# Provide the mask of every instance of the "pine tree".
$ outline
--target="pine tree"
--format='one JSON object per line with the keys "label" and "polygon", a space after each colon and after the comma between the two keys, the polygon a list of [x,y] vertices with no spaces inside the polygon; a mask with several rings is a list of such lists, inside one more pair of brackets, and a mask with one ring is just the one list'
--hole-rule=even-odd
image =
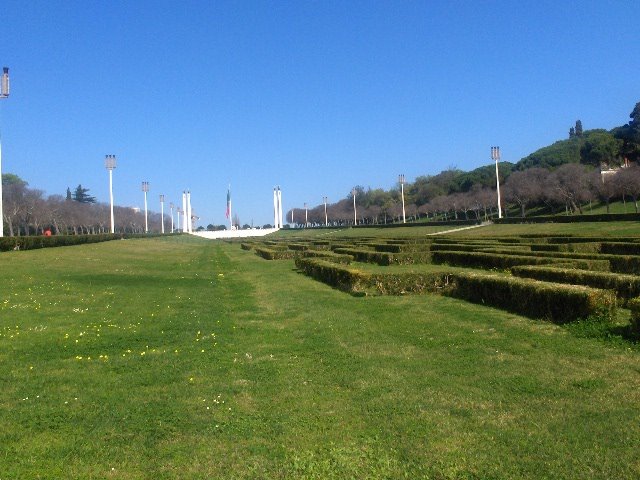
{"label": "pine tree", "polygon": [[67,188],[66,195],[66,200],[70,201],[71,199],[72,201],[72,195],[70,189],[71,188]]}
{"label": "pine tree", "polygon": [[73,200],[74,200],[80,203],[96,203],[96,198],[88,194],[89,189],[83,188],[80,183],[73,194]]}
{"label": "pine tree", "polygon": [[569,138],[571,139],[575,137],[576,136],[575,129],[574,127],[571,127],[569,131]]}
{"label": "pine tree", "polygon": [[578,137],[582,137],[583,135],[583,131],[582,122],[579,120],[576,121],[575,130],[575,135]]}

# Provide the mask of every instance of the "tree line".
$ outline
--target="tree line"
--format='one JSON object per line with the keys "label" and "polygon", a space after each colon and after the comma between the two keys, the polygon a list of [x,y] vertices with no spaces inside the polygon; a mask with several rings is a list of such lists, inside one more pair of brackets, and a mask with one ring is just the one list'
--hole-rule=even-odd
{"label": "tree line", "polygon": [[[3,214],[5,225],[5,233],[10,236],[29,235],[42,235],[47,229],[55,234],[93,234],[110,232],[110,205],[96,202],[94,197],[88,195],[88,190],[79,185],[72,195],[69,189],[66,196],[58,195],[46,196],[42,190],[30,188],[27,182],[13,174],[2,174],[3,192]],[[144,233],[145,223],[144,212],[128,207],[114,207],[115,232],[120,233]],[[149,231],[161,232],[161,214],[148,212]],[[165,215],[165,231],[169,231],[171,219]]]}
{"label": "tree line", "polygon": [[[609,131],[602,129],[584,130],[580,119],[569,130],[569,138],[540,149],[515,163],[500,162],[499,175],[501,183],[501,205],[507,214],[525,217],[533,208],[539,213],[581,213],[595,202],[605,204],[608,213],[610,202],[630,199],[638,213],[637,199],[640,191],[640,101],[630,114],[630,122]],[[404,184],[405,212],[407,221],[429,218],[448,219],[487,219],[497,214],[497,195],[495,183],[495,165],[487,165],[468,172],[453,167],[432,176],[420,176],[412,183]],[[382,224],[402,221],[401,188],[399,184],[389,190],[354,187],[357,224]],[[353,193],[348,193],[347,197],[326,206],[326,216],[330,225],[349,225],[354,223]],[[321,204],[308,209],[298,207],[288,210],[286,221],[298,226],[325,225],[325,205]]]}

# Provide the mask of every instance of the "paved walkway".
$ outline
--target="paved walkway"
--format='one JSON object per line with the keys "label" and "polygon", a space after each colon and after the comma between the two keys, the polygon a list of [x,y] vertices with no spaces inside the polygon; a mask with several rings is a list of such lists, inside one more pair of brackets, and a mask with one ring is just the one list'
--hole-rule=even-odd
{"label": "paved walkway", "polygon": [[237,230],[208,231],[193,232],[193,235],[208,239],[222,239],[237,238],[260,237],[273,233],[280,229],[272,228],[270,229]]}
{"label": "paved walkway", "polygon": [[492,224],[492,222],[484,222],[480,224],[463,227],[432,233],[426,234],[428,236],[440,235],[457,232],[460,231],[487,226]]}

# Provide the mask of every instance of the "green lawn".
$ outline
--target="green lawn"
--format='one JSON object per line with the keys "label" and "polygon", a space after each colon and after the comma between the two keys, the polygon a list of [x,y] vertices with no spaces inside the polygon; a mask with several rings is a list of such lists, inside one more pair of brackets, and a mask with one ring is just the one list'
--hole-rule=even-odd
{"label": "green lawn", "polygon": [[0,254],[0,479],[59,478],[159,479],[164,478],[283,479],[294,478],[573,479],[577,478],[632,479],[640,477],[640,353],[635,345],[583,338],[564,328],[442,296],[352,297],[295,272],[293,261],[266,261],[234,245],[179,236]]}

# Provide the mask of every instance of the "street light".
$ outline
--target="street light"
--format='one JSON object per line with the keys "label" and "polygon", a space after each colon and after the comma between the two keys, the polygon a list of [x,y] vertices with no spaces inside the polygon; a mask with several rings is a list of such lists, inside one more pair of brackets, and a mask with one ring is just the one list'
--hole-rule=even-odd
{"label": "street light", "polygon": [[170,202],[171,220],[171,232],[173,235],[174,231],[174,220],[173,215],[174,203],[172,202]]}
{"label": "street light", "polygon": [[498,214],[498,218],[502,218],[501,200],[500,193],[499,175],[498,168],[498,163],[500,160],[500,146],[492,146],[491,149],[491,156],[492,160],[495,160],[496,175],[497,195]]}
{"label": "street light", "polygon": [[357,226],[357,219],[356,200],[356,193],[357,193],[355,188],[353,188],[351,192],[353,197],[354,215],[354,226]]}
{"label": "street light", "polygon": [[405,208],[404,192],[405,176],[404,174],[400,174],[399,177],[399,182],[401,186],[402,209],[403,221],[403,223],[406,223]]}
{"label": "street light", "polygon": [[142,190],[144,193],[144,198],[145,220],[145,233],[148,233],[148,220],[147,199],[147,194],[149,190],[149,182],[147,181],[143,181],[142,184]]}
{"label": "street light", "polygon": [[[0,80],[0,99],[4,99],[8,98],[9,94],[9,71],[8,67],[3,67],[3,72],[2,76]],[[3,222],[3,216],[2,195],[1,166],[2,152],[1,135],[0,131],[0,237],[4,237]]]}
{"label": "street light", "polygon": [[165,233],[164,226],[164,205],[165,197],[164,193],[159,195],[161,207],[161,233],[163,234]]}
{"label": "street light", "polygon": [[309,227],[308,226],[308,213],[307,204],[305,201],[304,205],[305,213],[305,228]]}
{"label": "street light", "polygon": [[113,171],[116,167],[116,155],[105,155],[105,166],[109,173],[109,183],[110,205],[110,219],[111,233],[113,234],[115,233],[114,222],[114,211],[113,188],[112,175]]}
{"label": "street light", "polygon": [[323,199],[324,204],[325,222],[325,226],[328,226],[327,206],[327,200],[328,200],[327,196],[324,196]]}

